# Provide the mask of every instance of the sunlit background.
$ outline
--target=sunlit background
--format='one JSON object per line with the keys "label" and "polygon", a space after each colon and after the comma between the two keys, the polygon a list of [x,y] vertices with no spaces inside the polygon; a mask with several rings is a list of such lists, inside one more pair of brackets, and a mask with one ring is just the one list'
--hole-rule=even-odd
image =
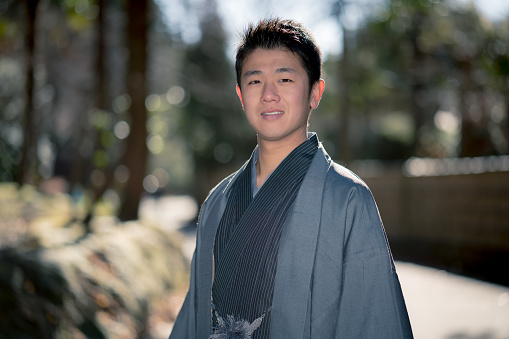
{"label": "sunlit background", "polygon": [[390,241],[417,338],[462,338],[509,339],[509,72],[509,0],[358,0],[294,0],[0,0],[0,338],[166,338],[185,293],[190,255],[194,242],[194,223],[199,206],[214,185],[248,159],[257,139],[246,121],[235,93],[234,55],[238,36],[249,22],[276,16],[298,20],[312,30],[323,53],[326,90],[319,108],[312,114],[310,130],[316,131],[331,157],[359,174],[373,190]]}

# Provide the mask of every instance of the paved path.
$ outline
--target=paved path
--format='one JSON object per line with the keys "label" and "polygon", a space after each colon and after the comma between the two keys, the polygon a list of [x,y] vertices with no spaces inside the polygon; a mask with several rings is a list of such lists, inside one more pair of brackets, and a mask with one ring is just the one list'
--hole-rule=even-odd
{"label": "paved path", "polygon": [[[414,333],[415,339],[509,339],[509,288],[459,276],[435,269],[404,262],[396,262],[398,273]],[[155,200],[146,198],[142,204],[141,214],[142,218],[152,220],[164,228],[171,230],[177,230],[195,216],[198,208],[194,200],[186,196],[170,196]],[[194,248],[194,234],[186,232],[188,236],[183,244],[184,251],[190,260]],[[509,270],[509,266],[501,269]]]}
{"label": "paved path", "polygon": [[509,339],[509,288],[455,275],[442,271],[409,263],[397,262],[396,265],[414,334],[415,339]]}

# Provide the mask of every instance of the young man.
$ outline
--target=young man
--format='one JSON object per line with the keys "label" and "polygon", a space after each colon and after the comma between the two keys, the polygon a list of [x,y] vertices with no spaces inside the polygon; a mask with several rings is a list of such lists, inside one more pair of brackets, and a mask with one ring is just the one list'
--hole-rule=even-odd
{"label": "young man", "polygon": [[202,206],[199,217],[196,250],[192,261],[190,287],[170,338],[293,338],[412,338],[412,333],[403,297],[381,220],[374,200],[368,188],[357,176],[332,161],[318,141],[316,134],[307,133],[309,115],[319,104],[325,85],[321,78],[321,59],[320,52],[309,32],[299,24],[288,20],[263,20],[256,26],[248,27],[238,48],[236,62],[237,92],[248,121],[257,134],[258,144],[251,158],[245,165],[214,188]]}

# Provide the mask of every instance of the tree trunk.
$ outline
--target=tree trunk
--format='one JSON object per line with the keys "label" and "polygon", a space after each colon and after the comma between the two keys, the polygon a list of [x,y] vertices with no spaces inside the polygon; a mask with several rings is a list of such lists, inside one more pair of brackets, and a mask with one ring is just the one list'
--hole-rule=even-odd
{"label": "tree trunk", "polygon": [[138,218],[138,208],[141,197],[143,193],[143,180],[145,176],[148,153],[146,144],[147,132],[146,125],[147,115],[145,107],[145,101],[147,89],[146,80],[146,73],[147,55],[146,51],[148,24],[147,20],[148,14],[148,0],[128,0],[128,16],[129,20],[127,32],[128,47],[130,56],[127,75],[127,81],[128,93],[131,98],[131,132],[127,140],[127,146],[123,161],[125,165],[129,170],[129,178],[125,187],[121,209],[119,215],[120,220],[131,220]]}
{"label": "tree trunk", "polygon": [[34,83],[34,66],[35,44],[35,27],[37,7],[39,0],[26,0],[25,5],[28,19],[26,37],[26,80],[25,84],[26,102],[23,119],[24,133],[24,140],[21,149],[21,159],[18,171],[15,180],[19,185],[26,183],[32,182],[35,174],[34,168],[37,162],[37,155],[35,151],[36,145],[36,135],[34,117],[33,101]]}
{"label": "tree trunk", "polygon": [[[105,10],[105,0],[98,0],[99,14],[97,20],[97,43],[95,72],[96,74],[96,91],[95,95],[96,101],[96,108],[102,110],[106,110],[109,108],[108,101],[109,98],[108,91],[106,84],[106,77],[104,64],[105,28],[104,30],[105,22],[104,14]],[[105,180],[96,187],[93,187],[93,194],[88,212],[83,222],[86,228],[87,232],[91,232],[90,223],[95,205],[107,190],[114,178],[114,165],[110,163],[106,168],[97,168],[93,166],[95,169],[103,172]],[[96,152],[104,149],[101,140],[101,130],[92,129],[95,151]]]}
{"label": "tree trunk", "polygon": [[[104,38],[105,34],[104,27],[104,17],[105,5],[104,0],[98,0],[97,5],[99,9],[97,20],[97,26],[95,58],[95,73],[96,78],[95,89],[95,107],[99,109],[106,109],[107,105],[107,97],[106,76],[104,70],[104,47],[105,43]],[[91,129],[90,116],[91,112],[90,109],[86,116],[80,117],[80,121],[77,125],[78,132],[77,141],[77,148],[79,149],[86,138],[91,137],[94,142],[94,149],[102,148],[100,145],[100,137],[93,127]],[[87,159],[79,152],[77,152],[72,164],[70,179],[73,185],[86,182],[84,178],[84,168],[88,166]],[[85,173],[89,178],[91,173]]]}
{"label": "tree trunk", "polygon": [[352,160],[349,132],[350,126],[351,107],[349,91],[350,83],[350,75],[349,66],[350,68],[348,33],[342,24],[343,38],[343,55],[340,61],[339,69],[340,89],[340,105],[341,109],[340,116],[339,137],[338,140],[339,144],[337,148],[339,151],[339,159],[347,166]]}
{"label": "tree trunk", "polygon": [[410,84],[410,96],[411,110],[414,122],[413,153],[419,156],[427,156],[422,147],[421,142],[419,137],[421,128],[425,125],[425,115],[420,96],[422,96],[425,85],[423,70],[423,66],[426,57],[419,44],[419,40],[422,33],[422,22],[424,19],[423,14],[418,12],[413,15],[413,24],[409,34],[409,38],[412,52],[410,64],[409,76]]}
{"label": "tree trunk", "polygon": [[[504,93],[505,92],[504,96],[505,112],[505,123],[501,126],[505,137],[505,146],[504,151],[503,149],[504,154],[509,154],[509,90],[502,92]],[[506,81],[507,84],[509,88],[509,77]]]}
{"label": "tree trunk", "polygon": [[350,125],[351,105],[349,93],[350,75],[349,44],[348,33],[343,22],[343,18],[345,15],[345,7],[347,3],[345,0],[337,0],[333,5],[332,13],[338,22],[338,24],[343,34],[343,50],[342,57],[338,62],[338,75],[340,92],[339,99],[339,107],[340,107],[338,123],[338,133],[334,136],[335,141],[336,157],[347,166],[352,161],[349,132]]}
{"label": "tree trunk", "polygon": [[[458,69],[460,74],[459,99],[459,109],[461,116],[461,137],[459,149],[459,157],[469,157],[486,156],[495,154],[495,150],[488,133],[486,108],[482,106],[483,97],[476,85],[474,77],[474,62],[471,58],[459,62]],[[468,98],[474,98],[479,106],[479,120],[474,121],[470,113],[471,107],[471,100]]]}

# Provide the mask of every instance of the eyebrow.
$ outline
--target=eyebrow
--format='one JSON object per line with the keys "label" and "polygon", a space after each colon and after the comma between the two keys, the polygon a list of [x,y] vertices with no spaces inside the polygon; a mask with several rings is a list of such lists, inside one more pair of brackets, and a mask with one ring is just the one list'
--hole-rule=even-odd
{"label": "eyebrow", "polygon": [[243,75],[244,77],[248,77],[249,76],[262,74],[263,73],[259,70],[248,70],[250,71],[246,71]]}
{"label": "eyebrow", "polygon": [[[297,73],[297,72],[294,68],[288,67],[282,67],[275,70],[275,73]],[[246,77],[254,75],[258,75],[262,74],[262,71],[258,70],[249,70],[244,73],[243,76]]]}
{"label": "eyebrow", "polygon": [[297,70],[293,68],[289,67],[281,67],[283,68],[278,68],[275,73],[297,73]]}

